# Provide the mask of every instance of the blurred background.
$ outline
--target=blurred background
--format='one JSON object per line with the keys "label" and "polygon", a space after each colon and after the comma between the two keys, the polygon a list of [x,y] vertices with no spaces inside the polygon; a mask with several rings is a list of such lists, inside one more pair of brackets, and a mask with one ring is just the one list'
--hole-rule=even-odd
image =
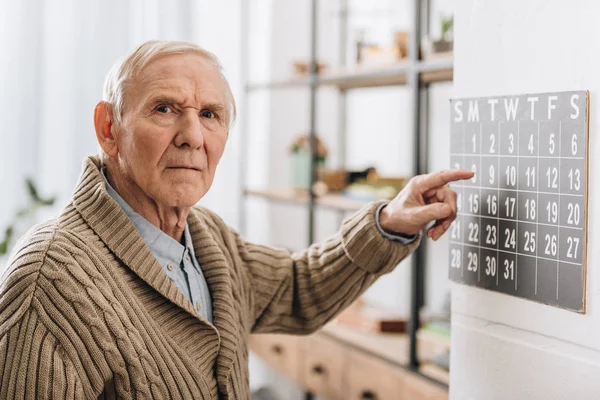
{"label": "blurred background", "polygon": [[[200,201],[252,241],[297,250],[306,247],[311,240],[322,241],[337,230],[343,218],[373,199],[393,196],[414,173],[448,168],[449,126],[449,101],[452,91],[453,0],[423,0],[418,11],[413,0],[327,0],[317,1],[233,0],[216,1],[200,0],[157,1],[153,0],[53,0],[0,0],[0,203],[0,272],[16,239],[35,223],[54,217],[69,201],[85,156],[98,153],[92,118],[95,104],[101,99],[104,78],[112,64],[146,39],[172,39],[196,42],[219,57],[238,103],[239,113],[211,191]],[[408,323],[412,304],[418,303],[422,317],[447,316],[450,284],[447,278],[447,238],[428,246],[419,264],[427,264],[416,301],[411,258],[378,282],[365,295],[354,314],[348,314],[344,322],[355,342],[368,341],[383,331],[382,320],[397,324],[388,329],[402,337],[400,341],[374,342],[375,349],[394,348],[393,361],[406,366],[409,362]],[[251,361],[251,384],[253,388],[270,387],[275,398],[294,399],[307,397],[307,381],[281,365],[298,364],[285,356],[268,358],[280,345],[270,339],[265,354],[253,354]],[[440,339],[431,339],[440,348],[433,388],[447,390],[449,324],[433,325]],[[318,154],[311,155],[309,141],[311,129],[319,143]],[[428,80],[414,81],[416,67],[430,74]],[[345,398],[345,394],[329,388],[327,398]],[[362,307],[367,307],[380,317],[362,316]],[[311,207],[309,186],[319,198]],[[310,180],[310,162],[314,162],[315,180]],[[321,379],[326,387],[332,378]]]}
{"label": "blurred background", "polygon": [[[336,232],[344,218],[371,200],[393,196],[413,175],[449,167],[450,98],[584,90],[590,91],[588,152],[599,154],[598,125],[600,78],[599,3],[594,0],[502,0],[171,0],[0,0],[0,274],[18,237],[36,223],[55,217],[69,201],[85,156],[97,153],[92,117],[95,104],[101,99],[104,78],[113,62],[150,38],[193,41],[219,56],[237,101],[239,114],[210,192],[200,201],[251,241],[297,251]],[[322,331],[307,337],[259,335],[251,336],[250,381],[256,399],[447,399],[449,382],[455,399],[594,399],[600,391],[600,316],[599,245],[594,230],[599,215],[591,205],[598,202],[597,156],[588,159],[587,259],[584,290],[585,313],[578,313],[499,293],[461,285],[452,285],[452,321],[450,325],[449,234],[437,242],[427,241],[415,254],[382,279]]]}

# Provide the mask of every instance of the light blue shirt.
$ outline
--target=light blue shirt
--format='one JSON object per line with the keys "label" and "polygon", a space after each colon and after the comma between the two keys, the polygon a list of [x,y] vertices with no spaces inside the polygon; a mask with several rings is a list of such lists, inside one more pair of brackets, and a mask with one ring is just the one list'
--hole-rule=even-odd
{"label": "light blue shirt", "polygon": [[384,237],[388,239],[393,241],[397,241],[405,245],[407,245],[413,242],[418,238],[418,234],[412,235],[406,235],[399,233],[389,233],[382,228],[379,220],[381,211],[387,204],[382,204],[376,211],[375,218],[376,224],[379,231]]}
{"label": "light blue shirt", "polygon": [[212,324],[213,318],[212,303],[209,290],[204,276],[195,255],[187,221],[184,229],[183,244],[178,242],[133,210],[129,205],[112,187],[106,177],[104,168],[102,174],[106,182],[106,187],[109,194],[120,206],[132,222],[156,259],[157,259],[167,275],[176,285],[179,290],[183,293],[202,317]]}

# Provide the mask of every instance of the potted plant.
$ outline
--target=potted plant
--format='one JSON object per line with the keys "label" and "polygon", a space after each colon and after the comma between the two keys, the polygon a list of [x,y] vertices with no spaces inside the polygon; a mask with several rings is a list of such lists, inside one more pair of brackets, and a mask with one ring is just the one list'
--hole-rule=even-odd
{"label": "potted plant", "polygon": [[18,211],[12,223],[5,228],[3,237],[0,237],[0,272],[3,268],[3,262],[9,251],[17,231],[24,232],[31,224],[32,219],[40,208],[52,206],[55,202],[55,197],[45,199],[40,197],[32,179],[25,179],[29,197],[29,204]]}
{"label": "potted plant", "polygon": [[[310,165],[311,161],[310,138],[308,134],[297,136],[290,146],[289,151],[291,159],[291,166],[292,188],[300,190],[308,190],[310,183]],[[317,172],[324,168],[328,152],[327,148],[320,138],[316,136],[316,152],[317,158],[316,162]]]}
{"label": "potted plant", "polygon": [[441,29],[440,38],[432,43],[434,53],[448,52],[453,50],[453,15],[448,17],[441,17]]}

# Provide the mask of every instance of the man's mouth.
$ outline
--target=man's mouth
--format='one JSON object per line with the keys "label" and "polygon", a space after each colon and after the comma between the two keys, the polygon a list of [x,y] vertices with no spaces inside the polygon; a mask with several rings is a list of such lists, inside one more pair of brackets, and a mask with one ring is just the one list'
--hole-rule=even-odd
{"label": "man's mouth", "polygon": [[168,169],[181,169],[190,170],[201,171],[201,168],[193,166],[188,166],[185,165],[181,166],[174,166],[166,168]]}

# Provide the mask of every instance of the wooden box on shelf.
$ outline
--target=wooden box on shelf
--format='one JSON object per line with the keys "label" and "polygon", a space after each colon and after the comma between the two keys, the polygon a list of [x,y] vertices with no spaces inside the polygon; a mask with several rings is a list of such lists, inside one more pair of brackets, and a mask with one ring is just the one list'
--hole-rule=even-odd
{"label": "wooden box on shelf", "polygon": [[403,333],[407,331],[409,321],[406,316],[394,311],[372,306],[360,299],[345,310],[336,318],[336,323],[365,331],[384,333]]}

